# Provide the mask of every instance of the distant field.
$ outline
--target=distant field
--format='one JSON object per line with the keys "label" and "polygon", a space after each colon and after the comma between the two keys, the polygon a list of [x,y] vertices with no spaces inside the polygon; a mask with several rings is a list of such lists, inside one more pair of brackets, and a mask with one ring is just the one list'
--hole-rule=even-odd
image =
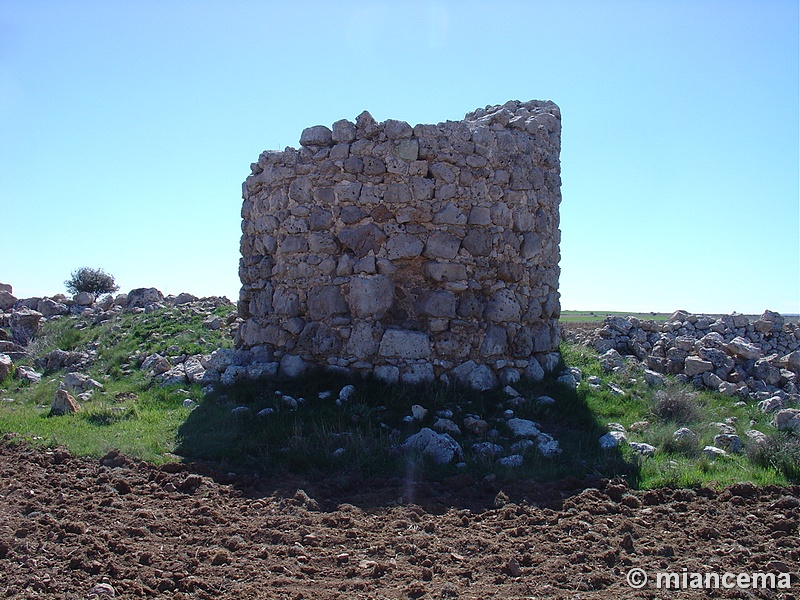
{"label": "distant field", "polygon": [[610,316],[619,316],[623,317],[630,316],[634,316],[640,319],[645,320],[666,321],[669,317],[671,313],[658,313],[654,312],[646,313],[629,312],[621,311],[585,311],[561,310],[560,320],[564,322],[586,322],[601,321]]}
{"label": "distant field", "polygon": [[[670,317],[672,313],[663,313],[651,312],[647,313],[618,311],[590,311],[562,310],[560,320],[567,323],[572,322],[576,323],[601,321],[610,316],[633,316],[643,320],[665,321]],[[799,315],[784,315],[787,322],[796,322],[800,321]],[[745,315],[752,321],[756,320],[762,315]],[[717,317],[724,316],[721,314],[711,314],[708,316]]]}

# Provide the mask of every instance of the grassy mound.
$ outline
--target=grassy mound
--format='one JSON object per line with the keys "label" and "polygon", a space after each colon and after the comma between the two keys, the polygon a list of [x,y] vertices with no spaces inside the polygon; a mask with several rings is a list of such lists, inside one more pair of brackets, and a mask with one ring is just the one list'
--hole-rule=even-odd
{"label": "grassy mound", "polygon": [[[338,374],[316,371],[294,380],[271,379],[203,390],[199,384],[165,386],[138,367],[145,357],[156,352],[166,357],[207,354],[232,344],[230,331],[202,327],[210,312],[224,320],[235,310],[231,305],[203,311],[191,304],[142,313],[121,312],[100,317],[66,316],[47,321],[30,347],[28,364],[43,371],[43,357],[55,349],[85,353],[89,360],[84,372],[104,385],[82,401],[80,413],[51,418],[48,410],[64,372],[45,373],[41,383],[32,384],[10,377],[0,384],[0,433],[15,433],[46,446],[64,446],[77,455],[101,456],[113,448],[155,464],[181,459],[214,461],[229,470],[274,474],[299,473],[308,476],[408,476],[436,478],[467,474],[473,477],[522,478],[544,481],[570,477],[625,477],[636,487],[722,485],[743,481],[783,484],[799,481],[800,444],[794,435],[776,432],[754,403],[696,390],[668,379],[666,384],[654,388],[645,381],[641,367],[633,361],[605,374],[593,349],[564,343],[561,350],[565,364],[582,372],[577,389],[555,380],[557,373],[538,383],[522,381],[514,385],[519,398],[500,390],[482,393],[460,387],[388,385],[373,379],[350,379]],[[462,465],[434,465],[418,453],[401,451],[403,440],[424,427],[432,427],[444,415],[463,430],[457,438],[464,452]],[[506,424],[510,417],[532,420],[558,442],[561,452],[546,458],[534,447],[518,448]],[[738,435],[743,444],[741,451],[710,459],[702,450],[724,431]],[[629,444],[603,450],[597,441],[608,429],[624,429]],[[525,458],[521,467],[504,466],[497,458],[516,452]],[[487,421],[486,430],[470,432],[463,424],[467,416]],[[484,442],[501,445],[502,453],[488,459],[479,449]],[[675,439],[674,432],[684,426],[694,433],[690,441]],[[636,443],[650,444],[655,450],[650,457],[635,451]],[[355,388],[349,400],[337,402],[340,391],[349,384]],[[763,431],[767,437],[758,444],[745,433],[749,430]],[[411,418],[414,404],[425,408],[424,416]],[[540,402],[542,395],[556,400],[552,403]]]}

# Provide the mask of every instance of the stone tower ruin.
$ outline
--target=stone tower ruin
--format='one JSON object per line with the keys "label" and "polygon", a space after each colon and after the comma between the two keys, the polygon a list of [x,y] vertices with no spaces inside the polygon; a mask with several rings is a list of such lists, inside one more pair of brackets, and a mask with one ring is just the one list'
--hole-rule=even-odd
{"label": "stone tower ruin", "polygon": [[367,111],[356,118],[303,130],[299,149],[263,152],[243,185],[239,315],[244,320],[235,344],[261,362],[279,362],[283,371],[293,374],[312,364],[372,374],[388,381],[419,382],[438,378],[461,381],[482,389],[541,372],[542,357],[558,350],[559,293],[560,109],[550,101],[510,102],[473,111],[461,121],[412,126],[396,119],[377,123]]}

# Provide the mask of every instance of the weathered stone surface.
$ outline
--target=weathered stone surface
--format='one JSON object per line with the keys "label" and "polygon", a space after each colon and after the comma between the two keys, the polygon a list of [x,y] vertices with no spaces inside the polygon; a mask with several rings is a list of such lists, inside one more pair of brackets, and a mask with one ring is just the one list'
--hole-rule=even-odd
{"label": "weathered stone surface", "polygon": [[[32,384],[39,384],[42,378],[42,374],[37,372],[32,368],[27,366],[21,365],[16,368],[14,375],[19,380],[27,381]],[[0,377],[0,381],[3,379]]]}
{"label": "weathered stone surface", "polygon": [[12,295],[10,291],[0,290],[0,311],[10,311],[16,303],[17,299],[16,297]]}
{"label": "weathered stone surface", "polygon": [[627,443],[627,438],[624,432],[620,431],[610,431],[602,436],[599,440],[600,447],[603,449],[613,449],[623,444]]}
{"label": "weathered stone surface", "polygon": [[429,428],[423,428],[420,432],[408,437],[401,446],[404,451],[417,451],[438,465],[444,465],[463,458],[463,452],[460,445],[447,433],[438,433]]}
{"label": "weathered stone surface", "polygon": [[526,419],[512,418],[507,421],[506,424],[514,437],[519,438],[526,438],[535,439],[541,432],[538,426],[535,422]]}
{"label": "weathered stone surface", "polygon": [[714,368],[714,364],[709,361],[704,360],[697,356],[691,356],[686,358],[685,363],[685,369],[684,371],[687,376],[692,376],[710,371]]}
{"label": "weathered stone surface", "polygon": [[424,254],[427,258],[436,259],[444,259],[448,260],[454,258],[458,252],[461,242],[457,237],[442,231],[434,231],[429,236],[424,250]]}
{"label": "weathered stone surface", "polygon": [[467,272],[465,266],[457,263],[439,262],[426,262],[423,267],[423,271],[426,277],[435,282],[440,283],[457,281],[461,281],[467,279]]}
{"label": "weathered stone surface", "polygon": [[772,423],[776,428],[782,431],[800,431],[800,409],[789,408],[780,410],[776,413]]}
{"label": "weathered stone surface", "polygon": [[300,145],[305,146],[327,146],[332,144],[332,132],[327,126],[319,125],[304,129],[300,138]]}
{"label": "weathered stone surface", "polygon": [[62,303],[57,302],[49,298],[42,298],[37,304],[36,310],[41,313],[44,318],[58,315],[65,315],[69,314],[69,307]]}
{"label": "weathered stone surface", "polygon": [[66,390],[58,389],[51,405],[50,415],[57,416],[79,412],[81,408],[77,402]]}
{"label": "weathered stone surface", "polygon": [[387,256],[390,260],[419,257],[424,247],[422,240],[417,236],[406,234],[401,234],[391,237],[386,244]]}
{"label": "weathered stone surface", "polygon": [[429,317],[455,318],[456,314],[456,301],[455,296],[452,292],[446,291],[434,291],[421,294],[416,303],[416,309],[419,314]]}
{"label": "weathered stone surface", "polygon": [[316,320],[325,320],[336,315],[343,315],[348,313],[348,305],[338,286],[330,285],[325,285],[312,288],[308,295],[308,313],[311,319]]}
{"label": "weathered stone surface", "polygon": [[279,370],[281,374],[287,377],[296,377],[302,374],[308,369],[308,365],[301,357],[293,355],[287,354],[281,358]]}
{"label": "weathered stone surface", "polygon": [[741,337],[736,337],[724,347],[734,356],[744,359],[756,359],[762,357],[762,351],[752,343]]}
{"label": "weathered stone surface", "polygon": [[345,119],[343,119],[333,123],[331,137],[333,142],[340,143],[348,143],[354,141],[357,133],[355,124]]}
{"label": "weathered stone surface", "polygon": [[384,275],[376,275],[372,276],[359,276],[351,279],[348,301],[349,308],[353,316],[357,318],[376,319],[382,318],[391,307],[394,300],[394,284],[390,278]]}
{"label": "weathered stone surface", "polygon": [[91,306],[95,301],[95,297],[93,294],[84,291],[74,295],[73,298],[74,303],[80,306]]}
{"label": "weathered stone surface", "polygon": [[418,359],[429,358],[431,355],[431,344],[428,334],[420,331],[389,329],[384,334],[380,343],[379,350],[379,354],[384,357],[390,357],[408,359]]}
{"label": "weathered stone surface", "polygon": [[160,303],[164,302],[163,294],[155,288],[137,288],[129,292],[127,296],[127,308],[146,308],[148,305]]}
{"label": "weathered stone surface", "polygon": [[545,372],[543,368],[538,361],[534,357],[529,361],[525,371],[525,376],[534,382],[538,382],[543,380],[545,376]]}
{"label": "weathered stone surface", "polygon": [[362,258],[371,252],[376,254],[387,237],[382,230],[373,223],[371,223],[352,229],[345,229],[339,232],[338,237],[339,241],[347,248],[353,251],[354,255],[358,258]]}
{"label": "weathered stone surface", "polygon": [[346,351],[351,355],[360,360],[371,359],[377,354],[380,342],[383,334],[383,330],[380,324],[361,321],[355,324],[346,345]]}
{"label": "weathered stone surface", "polygon": [[0,354],[0,382],[6,379],[11,373],[13,368],[13,364],[11,359],[8,355],[4,354]]}
{"label": "weathered stone surface", "polygon": [[455,378],[462,383],[479,391],[483,391],[491,389],[497,385],[497,378],[493,372],[488,366],[481,364],[480,365],[471,360],[461,364],[451,371]]}
{"label": "weathered stone surface", "polygon": [[27,308],[23,308],[15,311],[11,314],[10,323],[11,331],[13,340],[22,346],[27,346],[36,334],[39,328],[40,322],[43,316],[37,311]]}
{"label": "weathered stone surface", "polygon": [[493,294],[488,300],[484,314],[485,318],[490,321],[499,322],[518,322],[521,315],[521,309],[519,304],[513,291],[505,287]]}

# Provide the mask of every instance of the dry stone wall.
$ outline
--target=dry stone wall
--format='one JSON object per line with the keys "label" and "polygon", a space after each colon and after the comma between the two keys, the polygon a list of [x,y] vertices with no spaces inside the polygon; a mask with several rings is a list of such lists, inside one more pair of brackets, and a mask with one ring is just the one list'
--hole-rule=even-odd
{"label": "dry stone wall", "polygon": [[481,388],[516,379],[526,371],[535,378],[559,347],[559,298],[560,110],[550,101],[511,102],[470,112],[462,121],[412,126],[400,120],[377,122],[365,111],[355,119],[303,130],[299,149],[263,152],[243,186],[239,314],[243,321],[236,344],[259,362],[280,362],[283,371],[291,375],[313,364],[377,375],[385,380],[413,382],[455,378]]}

